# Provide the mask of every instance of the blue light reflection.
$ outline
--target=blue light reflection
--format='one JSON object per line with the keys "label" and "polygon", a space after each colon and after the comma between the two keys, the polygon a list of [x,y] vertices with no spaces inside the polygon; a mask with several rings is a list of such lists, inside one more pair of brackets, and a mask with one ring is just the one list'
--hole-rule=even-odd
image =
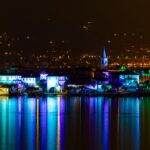
{"label": "blue light reflection", "polygon": [[146,134],[145,128],[141,128],[141,126],[145,126],[149,134],[150,127],[146,126],[144,120],[145,116],[149,116],[149,109],[148,104],[150,104],[150,101],[143,101],[143,99],[135,98],[125,98],[115,99],[99,97],[58,97],[36,98],[27,98],[23,97],[15,98],[0,97],[0,149],[5,150],[19,150],[23,149],[30,150],[59,150],[82,149],[90,150],[91,149],[98,149],[107,150],[111,148],[116,149],[140,149],[141,147],[146,141],[140,139]]}

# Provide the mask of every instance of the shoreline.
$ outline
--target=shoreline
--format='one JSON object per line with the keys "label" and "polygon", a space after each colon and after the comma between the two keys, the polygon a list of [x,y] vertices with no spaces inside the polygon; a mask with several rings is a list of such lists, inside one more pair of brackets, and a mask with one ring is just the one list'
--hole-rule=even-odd
{"label": "shoreline", "polygon": [[131,93],[102,93],[90,94],[86,93],[80,94],[60,93],[37,93],[23,94],[15,93],[7,95],[0,95],[1,96],[16,97],[20,96],[31,97],[40,97],[55,96],[74,96],[89,97],[148,97],[150,96],[150,92],[135,92]]}

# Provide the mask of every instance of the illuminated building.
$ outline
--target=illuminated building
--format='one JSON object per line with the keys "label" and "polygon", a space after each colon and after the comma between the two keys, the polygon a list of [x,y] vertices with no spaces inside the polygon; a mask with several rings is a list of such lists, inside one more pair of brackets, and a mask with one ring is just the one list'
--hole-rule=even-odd
{"label": "illuminated building", "polygon": [[139,79],[139,74],[137,74],[131,71],[121,71],[115,70],[117,71],[110,71],[110,83],[112,86],[112,87],[117,89],[117,91],[120,87],[126,90],[127,91],[136,91],[138,89]]}
{"label": "illuminated building", "polygon": [[[10,89],[10,91],[12,91],[16,92],[21,91],[20,93],[28,91],[30,91],[30,89],[39,89],[41,93],[59,93],[84,94],[103,93],[107,91],[110,92],[114,91],[117,92],[121,92],[121,90],[132,92],[132,91],[136,91],[140,90],[140,84],[141,80],[141,76],[143,76],[143,80],[148,81],[150,74],[149,76],[150,71],[149,70],[140,75],[136,72],[138,71],[128,71],[130,70],[124,67],[120,67],[122,68],[109,70],[97,68],[92,69],[90,68],[76,68],[64,70],[52,70],[48,72],[48,69],[47,72],[49,73],[38,71],[28,71],[30,72],[27,76],[27,72],[23,73],[21,73],[18,75],[0,75],[0,84],[5,85],[9,85]],[[149,83],[145,84],[142,85],[148,87],[149,87]],[[106,56],[105,53],[104,56]]]}
{"label": "illuminated building", "polygon": [[119,76],[120,80],[124,81],[123,82],[123,86],[128,86],[126,87],[131,86],[132,86],[136,87],[137,85],[138,83],[139,85],[139,75],[135,74],[124,74]]}
{"label": "illuminated building", "polygon": [[22,82],[26,84],[30,87],[33,87],[37,85],[36,80],[36,78],[34,77],[23,77],[22,80]]}
{"label": "illuminated building", "polygon": [[47,91],[50,91],[56,93],[54,92],[58,93],[56,92],[61,93],[65,83],[66,79],[66,77],[64,76],[48,76],[47,81]]}
{"label": "illuminated building", "polygon": [[23,77],[19,75],[0,75],[0,84],[9,85],[14,84],[18,84],[16,83],[21,82],[27,84],[29,86],[35,86],[36,84],[36,78],[34,77]]}
{"label": "illuminated building", "polygon": [[142,70],[140,77],[140,82],[143,82],[150,81],[150,69],[146,70]]}
{"label": "illuminated building", "polygon": [[3,84],[8,84],[8,85],[17,83],[19,79],[20,80],[21,80],[21,76],[17,75],[0,75],[0,83]]}
{"label": "illuminated building", "polygon": [[9,88],[4,87],[0,87],[0,95],[9,95]]}
{"label": "illuminated building", "polygon": [[43,72],[40,73],[40,80],[47,80],[48,73],[47,75],[47,73],[43,71]]}
{"label": "illuminated building", "polygon": [[65,83],[67,79],[67,77],[63,76],[47,76],[49,75],[45,72],[41,72],[40,75],[40,84],[43,89],[43,91],[47,92],[56,93],[61,93],[64,87]]}
{"label": "illuminated building", "polygon": [[48,76],[48,74],[42,72],[39,77],[37,76],[35,77],[31,76],[33,77],[28,76],[30,77],[26,77],[19,75],[0,75],[0,84],[5,85],[16,85],[21,86],[21,84],[23,84],[27,86],[28,87],[35,87],[39,85],[43,90],[44,92],[61,93],[64,87],[65,83],[67,79],[67,77],[63,76]]}

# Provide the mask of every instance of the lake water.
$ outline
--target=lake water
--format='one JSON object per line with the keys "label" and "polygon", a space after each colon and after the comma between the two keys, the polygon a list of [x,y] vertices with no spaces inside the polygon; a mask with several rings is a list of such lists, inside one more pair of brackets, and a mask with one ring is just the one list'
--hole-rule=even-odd
{"label": "lake water", "polygon": [[89,97],[58,97],[36,98],[30,98],[20,97],[16,98],[0,97],[0,150],[81,150],[107,150],[111,149],[118,150],[137,150],[141,149],[146,150],[150,149],[150,98],[119,98]]}

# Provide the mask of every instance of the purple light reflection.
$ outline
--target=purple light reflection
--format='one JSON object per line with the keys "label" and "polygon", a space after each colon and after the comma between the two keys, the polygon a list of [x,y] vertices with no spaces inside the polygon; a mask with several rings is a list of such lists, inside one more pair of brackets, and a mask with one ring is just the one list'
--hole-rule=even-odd
{"label": "purple light reflection", "polygon": [[109,148],[109,101],[107,100],[104,101],[104,105],[103,120],[103,136],[104,138],[103,141],[104,139],[103,144],[103,148],[104,150],[108,150]]}

